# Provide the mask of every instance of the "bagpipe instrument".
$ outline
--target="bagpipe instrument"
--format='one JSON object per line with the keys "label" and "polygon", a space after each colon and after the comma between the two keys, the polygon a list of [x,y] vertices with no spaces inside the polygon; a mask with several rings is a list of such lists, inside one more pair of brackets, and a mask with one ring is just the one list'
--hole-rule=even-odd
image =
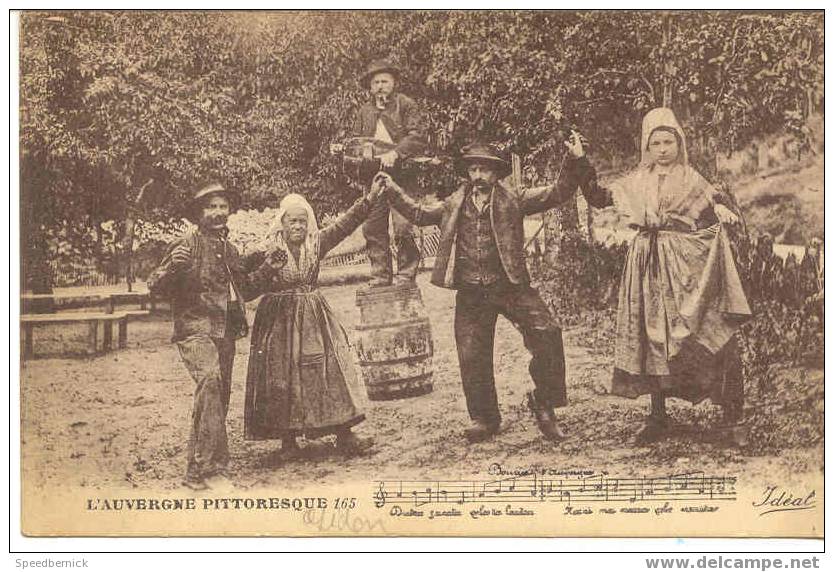
{"label": "bagpipe instrument", "polygon": [[378,172],[385,171],[396,177],[405,170],[421,169],[427,166],[437,166],[443,162],[440,158],[427,156],[399,157],[392,167],[383,167],[380,157],[396,148],[395,144],[368,137],[354,137],[346,140],[342,143],[329,145],[331,154],[341,159],[341,171],[352,183],[367,186]]}

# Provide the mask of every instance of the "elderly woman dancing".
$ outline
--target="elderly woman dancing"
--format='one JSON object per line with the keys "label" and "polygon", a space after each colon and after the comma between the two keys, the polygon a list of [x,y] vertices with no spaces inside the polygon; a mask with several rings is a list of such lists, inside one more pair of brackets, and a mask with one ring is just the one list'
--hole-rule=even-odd
{"label": "elderly woman dancing", "polygon": [[678,397],[696,403],[708,397],[723,407],[726,421],[731,427],[740,420],[743,406],[743,387],[733,340],[737,329],[751,314],[723,225],[737,222],[737,217],[727,206],[730,202],[689,165],[684,134],[671,109],[658,108],[647,113],[642,124],[641,165],[610,190],[600,187],[593,176],[581,184],[588,203],[598,208],[614,204],[628,219],[629,226],[638,231],[630,246],[620,282],[614,374],[612,388],[614,394],[633,398],[650,393],[652,401],[651,413],[637,440],[643,443],[658,440],[667,434],[670,425],[665,406],[665,397]]}
{"label": "elderly woman dancing", "polygon": [[381,192],[375,188],[331,224],[319,230],[312,207],[300,194],[290,194],[281,201],[275,221],[267,239],[267,251],[286,251],[288,260],[259,304],[253,326],[245,396],[245,438],[249,440],[282,439],[282,447],[276,457],[286,460],[299,454],[296,436],[314,438],[335,433],[337,447],[345,453],[356,453],[368,448],[370,441],[357,438],[351,428],[364,420],[365,389],[356,371],[346,333],[330,306],[317,287],[320,260],[362,222]]}

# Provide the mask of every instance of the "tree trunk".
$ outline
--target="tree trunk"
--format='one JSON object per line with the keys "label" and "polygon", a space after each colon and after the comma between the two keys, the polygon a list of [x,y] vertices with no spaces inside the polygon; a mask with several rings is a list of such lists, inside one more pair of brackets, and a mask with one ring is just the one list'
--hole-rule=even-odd
{"label": "tree trunk", "polygon": [[123,248],[125,264],[125,269],[124,273],[127,285],[128,292],[132,292],[132,286],[135,279],[133,270],[132,259],[136,214],[146,189],[152,183],[154,179],[150,179],[140,188],[134,203],[128,206],[125,219],[125,228],[123,242]]}
{"label": "tree trunk", "polygon": [[135,222],[134,209],[129,206],[125,221],[125,232],[123,242],[123,248],[125,264],[124,274],[127,285],[127,291],[132,293],[132,285],[134,281],[134,276],[132,262],[132,256],[134,237]]}
{"label": "tree trunk", "polygon": [[[41,216],[44,210],[41,200],[44,190],[41,186],[45,183],[27,169],[30,163],[24,158],[21,162],[21,200],[20,205],[21,275],[21,292],[28,291],[34,294],[53,294],[53,281],[52,270],[49,264],[48,248],[45,227],[42,223]],[[51,299],[33,301],[21,310],[36,313],[54,313],[54,305]]]}
{"label": "tree trunk", "polygon": [[[662,86],[663,92],[663,107],[670,108],[672,104],[672,94],[671,67],[672,63],[664,57]],[[662,45],[664,54],[668,53],[668,47],[670,43],[672,22],[670,13],[663,13],[663,34]]]}

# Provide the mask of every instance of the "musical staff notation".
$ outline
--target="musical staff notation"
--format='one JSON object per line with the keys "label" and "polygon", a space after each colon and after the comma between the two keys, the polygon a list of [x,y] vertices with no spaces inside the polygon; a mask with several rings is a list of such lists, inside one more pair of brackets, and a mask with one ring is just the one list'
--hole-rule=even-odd
{"label": "musical staff notation", "polygon": [[409,504],[415,506],[431,504],[506,503],[554,502],[559,503],[618,502],[635,503],[649,501],[736,501],[736,476],[708,476],[701,472],[691,472],[661,477],[647,478],[618,478],[601,475],[585,477],[559,478],[544,477],[534,474],[521,477],[506,477],[497,479],[444,481],[418,480],[394,480],[376,481],[373,497],[374,505],[380,508],[389,503]]}

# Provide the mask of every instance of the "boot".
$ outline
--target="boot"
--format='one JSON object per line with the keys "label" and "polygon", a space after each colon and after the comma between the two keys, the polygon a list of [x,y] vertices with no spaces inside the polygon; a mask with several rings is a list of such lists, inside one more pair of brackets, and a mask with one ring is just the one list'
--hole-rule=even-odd
{"label": "boot", "polygon": [[181,484],[191,490],[196,492],[208,490],[210,487],[202,477],[191,477],[187,476],[182,482]]}
{"label": "boot", "polygon": [[486,441],[490,439],[499,432],[500,422],[489,423],[478,420],[474,420],[472,426],[471,426],[465,430],[465,436],[470,443],[476,443]]}
{"label": "boot", "polygon": [[393,278],[394,284],[412,284],[416,281],[416,277],[421,257],[421,253],[415,241],[414,237],[409,234],[404,236],[397,237],[397,273]]}
{"label": "boot", "polygon": [[555,413],[552,407],[546,407],[539,404],[535,396],[535,392],[527,392],[528,403],[537,423],[538,428],[545,438],[551,441],[558,441],[566,439],[566,435],[557,423]]}

